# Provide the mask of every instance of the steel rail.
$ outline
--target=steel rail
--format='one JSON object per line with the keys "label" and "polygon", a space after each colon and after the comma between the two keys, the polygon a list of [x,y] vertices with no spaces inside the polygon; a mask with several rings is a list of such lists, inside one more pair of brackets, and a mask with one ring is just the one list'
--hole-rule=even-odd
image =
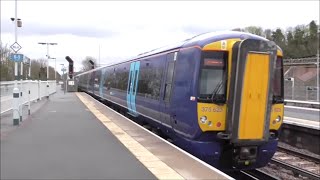
{"label": "steel rail", "polygon": [[267,180],[280,180],[280,178],[267,173],[268,172],[263,171],[259,169],[254,169],[252,170],[242,170],[241,173],[242,173],[250,177],[250,178],[255,177],[252,179]]}
{"label": "steel rail", "polygon": [[294,172],[307,177],[311,179],[315,179],[316,180],[320,179],[320,175],[318,175],[314,173],[308,171],[297,167],[292,165],[276,159],[274,158],[272,158],[271,161],[271,163],[278,165],[286,169],[288,169]]}
{"label": "steel rail", "polygon": [[293,149],[285,148],[284,146],[278,145],[278,149],[281,151],[286,152],[284,153],[288,153],[290,154],[304,159],[314,161],[312,162],[319,163],[320,161],[320,157],[310,156],[312,155],[302,153],[298,151]]}

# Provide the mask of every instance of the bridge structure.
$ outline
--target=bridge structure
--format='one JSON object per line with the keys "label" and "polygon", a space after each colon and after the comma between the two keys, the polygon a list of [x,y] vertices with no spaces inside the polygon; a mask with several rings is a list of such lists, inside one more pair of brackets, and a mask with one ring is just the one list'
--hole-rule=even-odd
{"label": "bridge structure", "polygon": [[316,56],[310,57],[291,59],[283,59],[284,69],[284,76],[285,84],[284,82],[285,90],[285,98],[287,99],[303,101],[312,101],[319,102],[319,96],[320,92],[319,83],[319,52]]}
{"label": "bridge structure", "polygon": [[310,66],[319,66],[319,54],[313,57],[298,58],[292,59],[284,59],[283,62],[284,66],[307,66],[305,65]]}

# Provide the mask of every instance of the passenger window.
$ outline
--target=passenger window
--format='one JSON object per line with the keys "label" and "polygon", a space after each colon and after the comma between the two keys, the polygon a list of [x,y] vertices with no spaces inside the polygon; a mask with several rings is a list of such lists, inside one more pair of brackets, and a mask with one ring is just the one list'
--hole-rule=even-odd
{"label": "passenger window", "polygon": [[172,81],[174,69],[174,62],[170,62],[168,65],[168,68],[166,81],[167,83],[171,83]]}
{"label": "passenger window", "polygon": [[167,64],[168,62],[167,70],[165,86],[164,95],[164,101],[168,103],[170,100],[172,87],[172,83],[174,74],[175,63],[174,58],[177,58],[175,57],[176,51],[175,53],[171,53],[167,55]]}

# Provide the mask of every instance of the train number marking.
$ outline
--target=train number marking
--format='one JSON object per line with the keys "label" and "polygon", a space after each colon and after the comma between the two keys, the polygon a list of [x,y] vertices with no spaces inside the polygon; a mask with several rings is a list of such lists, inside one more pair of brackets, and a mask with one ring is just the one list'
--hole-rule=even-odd
{"label": "train number marking", "polygon": [[275,108],[274,107],[273,112],[281,112],[281,108]]}
{"label": "train number marking", "polygon": [[223,109],[220,107],[213,108],[211,107],[202,107],[201,110],[203,112],[222,112]]}

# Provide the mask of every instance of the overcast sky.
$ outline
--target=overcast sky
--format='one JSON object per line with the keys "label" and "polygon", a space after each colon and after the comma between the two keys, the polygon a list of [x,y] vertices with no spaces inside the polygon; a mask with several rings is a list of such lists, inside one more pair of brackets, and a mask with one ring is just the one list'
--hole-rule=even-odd
{"label": "overcast sky", "polygon": [[[18,43],[23,47],[19,52],[33,59],[45,58],[46,52],[46,46],[38,45],[38,42],[51,42],[58,43],[58,46],[49,46],[49,56],[57,58],[57,67],[59,71],[61,62],[67,65],[66,56],[70,56],[75,62],[75,71],[80,70],[82,60],[88,55],[99,59],[99,45],[100,47],[100,62],[103,64],[139,54],[168,44],[177,42],[201,33],[212,31],[229,30],[253,25],[260,26],[264,29],[269,28],[273,30],[278,27],[284,29],[302,24],[306,25],[313,20],[319,25],[319,1],[203,1],[154,1],[150,2],[144,1],[57,1],[36,1],[18,0],[18,18],[22,19],[23,27],[18,29]],[[1,0],[1,42],[10,46],[14,41],[14,25],[10,18],[15,16],[15,0]],[[49,65],[54,66],[52,59]]]}

